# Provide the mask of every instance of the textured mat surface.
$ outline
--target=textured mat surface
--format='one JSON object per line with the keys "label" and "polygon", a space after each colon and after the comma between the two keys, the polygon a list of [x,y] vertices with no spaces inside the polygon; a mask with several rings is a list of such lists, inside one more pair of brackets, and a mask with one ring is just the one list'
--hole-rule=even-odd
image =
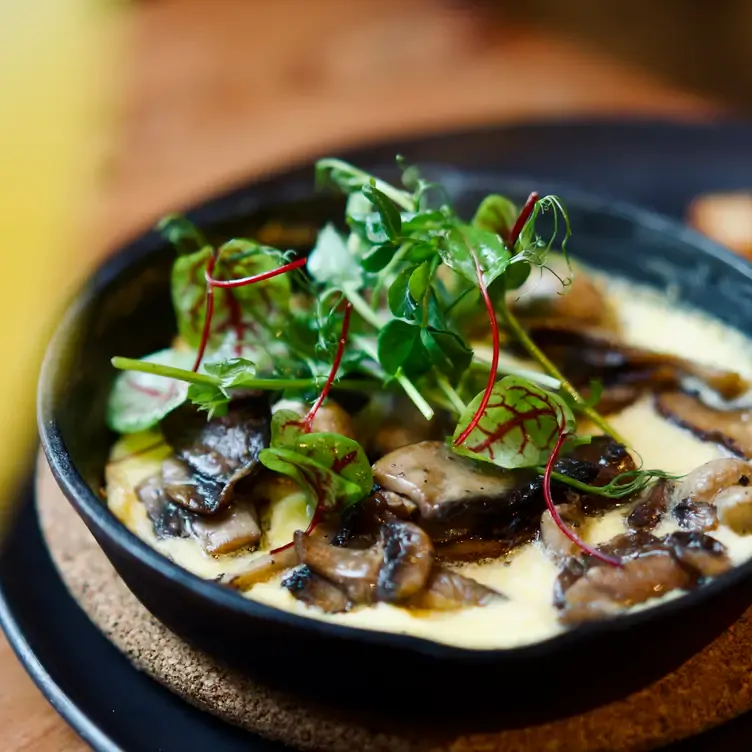
{"label": "textured mat surface", "polygon": [[193,650],[154,619],[128,590],[57,487],[45,464],[41,462],[38,480],[38,510],[42,529],[57,567],[70,592],[95,624],[137,667],[197,707],[258,734],[305,750],[416,752],[531,752],[540,750],[589,752],[597,750],[628,751],[648,749],[691,735],[728,720],[752,707],[752,610],[743,616],[733,627],[671,675],[626,698],[580,715],[528,728],[459,736],[450,736],[396,727],[383,717],[358,718],[265,687]]}

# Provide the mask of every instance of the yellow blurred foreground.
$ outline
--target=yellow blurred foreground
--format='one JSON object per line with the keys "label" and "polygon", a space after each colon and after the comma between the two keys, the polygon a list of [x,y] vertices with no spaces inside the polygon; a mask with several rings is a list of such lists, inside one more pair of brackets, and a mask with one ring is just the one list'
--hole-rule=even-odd
{"label": "yellow blurred foreground", "polygon": [[111,55],[112,38],[105,44],[105,21],[112,4],[88,0],[5,0],[0,3],[0,201],[0,284],[0,353],[0,534],[14,496],[14,485],[28,469],[35,433],[34,400],[39,364],[48,335],[73,285],[79,282],[85,270],[79,269],[77,241],[84,197],[91,183],[96,153],[97,122],[101,120],[102,73],[107,71],[102,54]]}

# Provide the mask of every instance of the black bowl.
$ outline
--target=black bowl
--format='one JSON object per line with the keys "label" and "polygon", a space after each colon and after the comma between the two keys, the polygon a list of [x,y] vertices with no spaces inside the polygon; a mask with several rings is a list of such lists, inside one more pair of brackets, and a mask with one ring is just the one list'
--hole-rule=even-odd
{"label": "black bowl", "polygon": [[[205,651],[270,683],[335,701],[352,712],[377,706],[397,720],[403,716],[453,724],[517,725],[573,712],[624,695],[679,665],[731,623],[752,602],[752,561],[688,595],[636,614],[581,626],[545,642],[508,650],[467,650],[405,635],[363,630],[320,622],[253,602],[217,584],[200,579],[167,560],[138,539],[114,518],[98,496],[108,449],[115,437],[104,426],[105,402],[115,374],[109,362],[112,355],[140,356],[165,346],[176,331],[167,286],[173,252],[151,232],[110,258],[95,274],[66,315],[49,348],[40,380],[38,411],[41,440],[56,479],[127,585],[148,609],[171,630]],[[669,283],[682,301],[703,310],[744,331],[752,332],[752,266],[677,223],[633,207],[559,189],[569,207],[574,231],[571,250],[577,257],[605,271],[665,290]],[[223,196],[189,214],[204,229],[219,236],[250,232],[269,219],[320,224],[342,216],[342,200],[313,194],[309,171],[297,171]],[[520,199],[533,187],[510,182],[497,175],[459,172],[438,167],[429,170],[446,182],[459,208],[470,213],[486,192],[503,192]],[[451,706],[452,712],[440,713],[443,705]]]}

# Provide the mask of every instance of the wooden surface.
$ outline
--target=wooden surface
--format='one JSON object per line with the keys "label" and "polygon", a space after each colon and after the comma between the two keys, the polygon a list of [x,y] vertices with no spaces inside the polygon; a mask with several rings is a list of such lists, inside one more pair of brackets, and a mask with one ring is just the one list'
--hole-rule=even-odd
{"label": "wooden surface", "polygon": [[[101,185],[87,210],[88,237],[82,248],[80,275],[111,246],[149,224],[162,213],[200,197],[208,191],[310,154],[380,137],[485,122],[591,114],[653,114],[681,118],[705,118],[721,109],[696,95],[681,92],[568,40],[505,24],[502,19],[459,10],[460,3],[442,0],[275,0],[274,4],[251,0],[154,0],[124,9],[116,22],[127,29],[128,40],[116,74],[123,93],[106,123],[116,129],[113,137],[91,146],[104,151]],[[86,748],[54,713],[24,673],[4,639],[0,639],[0,749],[40,752],[77,752]]]}

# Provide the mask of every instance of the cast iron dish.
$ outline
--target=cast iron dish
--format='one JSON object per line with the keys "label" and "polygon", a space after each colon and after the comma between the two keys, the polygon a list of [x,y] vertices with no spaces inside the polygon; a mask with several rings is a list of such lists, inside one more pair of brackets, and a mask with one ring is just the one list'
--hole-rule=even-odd
{"label": "cast iron dish", "polygon": [[[147,608],[170,629],[203,650],[274,683],[300,688],[356,705],[382,705],[407,716],[434,713],[441,702],[461,712],[462,718],[488,714],[517,723],[574,710],[624,693],[669,670],[708,642],[744,610],[752,597],[752,561],[738,567],[686,596],[628,616],[586,624],[544,642],[507,650],[466,650],[405,635],[355,629],[313,620],[244,599],[235,592],[192,575],[151,549],[113,518],[99,496],[107,455],[113,439],[104,421],[106,399],[115,375],[109,361],[115,354],[138,357],[167,345],[175,330],[167,285],[173,253],[157,235],[149,233],[114,255],[97,271],[65,316],[49,348],[39,384],[38,424],[44,451],[59,484],[128,586]],[[576,257],[606,272],[664,290],[669,283],[677,288],[681,300],[745,332],[752,332],[752,266],[679,224],[633,207],[562,189],[576,233],[571,250]],[[314,195],[308,171],[271,179],[214,200],[188,215],[203,227],[225,235],[240,227],[246,234],[271,218],[320,225],[341,215],[342,200]],[[538,186],[521,186],[492,175],[445,170],[441,176],[460,212],[490,192],[503,192],[518,200]]]}

